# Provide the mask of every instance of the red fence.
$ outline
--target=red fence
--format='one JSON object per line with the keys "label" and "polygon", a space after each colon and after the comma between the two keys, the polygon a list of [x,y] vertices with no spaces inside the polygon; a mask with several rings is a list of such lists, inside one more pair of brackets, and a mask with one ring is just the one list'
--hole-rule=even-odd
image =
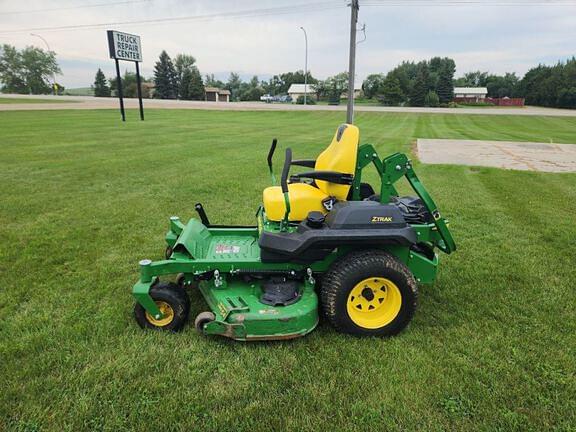
{"label": "red fence", "polygon": [[488,97],[484,99],[468,98],[458,97],[453,99],[455,103],[466,104],[470,104],[483,103],[492,105],[497,106],[516,106],[521,107],[525,105],[525,98],[492,98]]}

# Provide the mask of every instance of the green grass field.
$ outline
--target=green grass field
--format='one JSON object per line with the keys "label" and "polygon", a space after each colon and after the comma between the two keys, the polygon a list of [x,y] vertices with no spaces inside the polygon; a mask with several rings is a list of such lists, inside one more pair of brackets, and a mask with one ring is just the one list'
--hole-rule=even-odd
{"label": "green grass field", "polygon": [[[576,174],[549,174],[454,166],[427,166],[416,163],[416,170],[450,222],[459,250],[452,256],[442,256],[439,277],[434,286],[421,286],[418,314],[405,332],[392,339],[360,339],[336,333],[325,322],[308,337],[292,341],[248,344],[199,336],[191,325],[180,335],[140,331],[132,317],[131,287],[138,277],[138,259],[162,257],[169,216],[192,217],[194,203],[201,200],[214,223],[252,224],[263,188],[269,184],[265,159],[272,136],[280,139],[275,163],[279,170],[284,148],[292,147],[296,158],[313,157],[325,147],[345,114],[329,112],[240,112],[149,110],[145,122],[138,122],[136,111],[128,111],[128,123],[122,124],[116,111],[0,112],[0,372],[3,383],[0,393],[0,430],[41,430],[300,431],[311,430],[357,431],[465,431],[573,431],[576,427],[576,265]],[[409,152],[414,138],[456,138],[576,143],[576,118],[357,113],[362,142],[374,143],[381,155],[399,150]],[[193,316],[206,308],[198,292],[191,292]]]}
{"label": "green grass field", "polygon": [[65,100],[49,99],[24,98],[18,98],[0,97],[0,104],[31,104],[54,103],[77,103],[78,101]]}

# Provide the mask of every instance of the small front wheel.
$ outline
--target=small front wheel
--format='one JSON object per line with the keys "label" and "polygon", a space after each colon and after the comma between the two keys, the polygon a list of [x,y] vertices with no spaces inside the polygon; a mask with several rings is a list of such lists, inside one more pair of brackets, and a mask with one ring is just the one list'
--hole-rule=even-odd
{"label": "small front wheel", "polygon": [[210,312],[202,312],[196,317],[195,322],[195,329],[201,333],[205,332],[204,331],[204,326],[210,322],[214,321],[216,318],[214,313]]}
{"label": "small front wheel", "polygon": [[390,336],[398,333],[406,327],[415,313],[417,301],[417,287],[415,279],[409,269],[395,257],[381,250],[369,250],[350,253],[334,263],[322,279],[321,300],[324,312],[329,321],[338,331],[358,335]]}
{"label": "small front wheel", "polygon": [[190,300],[184,289],[173,283],[160,283],[150,288],[150,295],[163,315],[161,318],[156,318],[149,313],[138,303],[135,304],[134,311],[134,315],[137,322],[141,328],[149,328],[159,330],[166,330],[175,332],[181,330],[187,320],[190,307]]}

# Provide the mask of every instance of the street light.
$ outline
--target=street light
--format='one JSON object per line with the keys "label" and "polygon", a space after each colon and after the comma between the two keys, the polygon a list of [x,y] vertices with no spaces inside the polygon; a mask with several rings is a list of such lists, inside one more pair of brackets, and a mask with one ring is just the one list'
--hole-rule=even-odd
{"label": "street light", "polygon": [[[48,50],[49,53],[51,50],[49,45],[45,38],[44,38],[40,35],[32,33],[29,34],[32,36],[37,37],[41,39],[45,44]],[[55,97],[57,94],[57,86],[55,78],[55,74],[53,71],[53,90]]]}
{"label": "street light", "polygon": [[302,27],[299,28],[304,32],[305,40],[305,61],[304,82],[305,86],[304,89],[304,105],[307,105],[307,69],[308,49],[308,43],[306,30]]}

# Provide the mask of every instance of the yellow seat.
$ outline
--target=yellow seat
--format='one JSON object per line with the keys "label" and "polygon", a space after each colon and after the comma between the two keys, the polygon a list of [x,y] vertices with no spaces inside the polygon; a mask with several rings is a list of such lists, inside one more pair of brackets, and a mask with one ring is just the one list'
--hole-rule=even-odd
{"label": "yellow seat", "polygon": [[[289,221],[303,221],[311,211],[327,212],[322,203],[324,199],[331,197],[341,201],[346,200],[351,186],[332,183],[326,181],[316,180],[316,186],[303,183],[292,183],[288,185],[291,212],[290,210]],[[337,130],[330,145],[318,156],[314,167],[316,171],[333,171],[353,175],[355,171],[359,139],[359,130],[355,125],[343,124]],[[278,221],[283,219],[286,209],[281,186],[267,187],[263,192],[263,202],[267,220]]]}

